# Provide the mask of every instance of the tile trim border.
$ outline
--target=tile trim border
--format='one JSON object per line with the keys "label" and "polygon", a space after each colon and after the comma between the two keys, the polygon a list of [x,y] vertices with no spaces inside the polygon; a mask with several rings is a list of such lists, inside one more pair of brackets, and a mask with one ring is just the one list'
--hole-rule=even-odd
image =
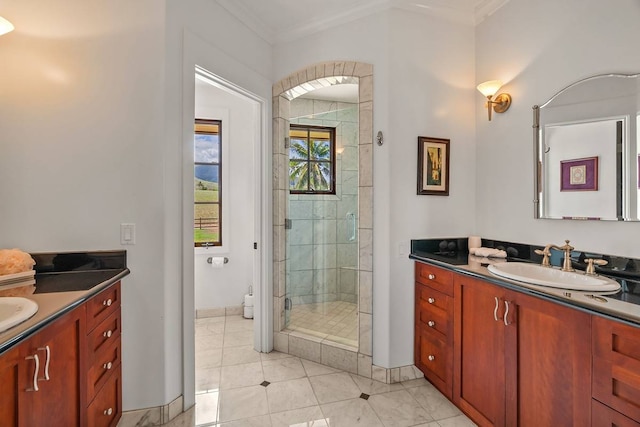
{"label": "tile trim border", "polygon": [[180,395],[170,403],[160,406],[128,411],[124,411],[117,427],[133,427],[141,425],[150,427],[153,426],[160,426],[168,423],[174,419],[179,415],[183,413],[183,396]]}

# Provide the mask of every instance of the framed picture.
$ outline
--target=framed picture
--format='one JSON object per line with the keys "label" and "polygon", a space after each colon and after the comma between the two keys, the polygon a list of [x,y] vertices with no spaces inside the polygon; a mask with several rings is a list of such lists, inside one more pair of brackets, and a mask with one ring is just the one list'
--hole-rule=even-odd
{"label": "framed picture", "polygon": [[436,195],[449,196],[449,174],[450,154],[449,149],[450,139],[423,137],[419,136],[418,139],[418,164],[417,195]]}
{"label": "framed picture", "polygon": [[560,191],[598,191],[598,157],[589,157],[585,158],[561,161],[561,186]]}

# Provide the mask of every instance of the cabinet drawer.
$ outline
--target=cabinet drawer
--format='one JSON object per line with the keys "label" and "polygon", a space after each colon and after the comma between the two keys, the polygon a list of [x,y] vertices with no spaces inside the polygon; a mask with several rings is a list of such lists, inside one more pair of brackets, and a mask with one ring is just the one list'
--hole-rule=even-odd
{"label": "cabinet drawer", "polygon": [[428,304],[421,301],[419,305],[418,317],[417,319],[418,327],[422,327],[426,331],[442,335],[439,337],[446,341],[448,336],[450,335],[450,314],[439,308]]}
{"label": "cabinet drawer", "polygon": [[593,329],[593,382],[592,389],[594,398],[632,419],[640,420],[640,329],[617,322],[594,316],[592,321]]}
{"label": "cabinet drawer", "polygon": [[452,306],[453,299],[449,296],[430,287],[416,282],[416,301],[426,308],[435,307],[448,313],[452,313],[453,304]]}
{"label": "cabinet drawer", "polygon": [[108,347],[104,347],[96,355],[92,364],[89,368],[87,376],[87,402],[91,402],[94,398],[97,391],[101,389],[107,380],[119,369],[121,361],[121,345],[120,336]]}
{"label": "cabinet drawer", "polygon": [[633,420],[625,416],[603,404],[594,399],[592,402],[592,427],[640,427],[640,423]]}
{"label": "cabinet drawer", "polygon": [[453,272],[426,264],[415,262],[415,280],[418,282],[438,290],[450,296],[453,296]]}
{"label": "cabinet drawer", "polygon": [[98,393],[92,403],[89,405],[87,415],[89,427],[111,427],[116,426],[121,416],[121,405],[122,401],[121,392],[121,376],[120,365],[118,365],[117,372],[114,372],[103,387]]}
{"label": "cabinet drawer", "polygon": [[120,310],[118,309],[103,321],[87,336],[88,358],[89,367],[91,366],[99,355],[101,350],[101,349],[110,347],[114,342],[119,341],[121,333],[121,319]]}
{"label": "cabinet drawer", "polygon": [[117,283],[99,293],[86,302],[87,309],[86,316],[87,331],[91,331],[101,322],[120,307],[121,297],[121,291],[120,282]]}
{"label": "cabinet drawer", "polygon": [[416,352],[415,356],[416,362],[416,366],[421,369],[427,378],[447,396],[451,397],[451,358],[452,354],[451,349],[446,342],[435,338],[422,328],[416,331]]}

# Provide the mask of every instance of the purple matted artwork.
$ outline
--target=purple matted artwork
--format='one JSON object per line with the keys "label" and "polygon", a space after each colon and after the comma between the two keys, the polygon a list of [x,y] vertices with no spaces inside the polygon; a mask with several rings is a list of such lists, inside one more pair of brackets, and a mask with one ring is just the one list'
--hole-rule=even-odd
{"label": "purple matted artwork", "polygon": [[561,161],[561,186],[560,191],[598,191],[598,157],[585,158]]}

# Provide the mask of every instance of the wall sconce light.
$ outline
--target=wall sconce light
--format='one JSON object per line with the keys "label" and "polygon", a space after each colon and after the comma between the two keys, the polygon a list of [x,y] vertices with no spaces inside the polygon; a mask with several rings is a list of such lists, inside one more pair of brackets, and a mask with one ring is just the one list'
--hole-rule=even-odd
{"label": "wall sconce light", "polygon": [[13,24],[1,16],[0,17],[0,36],[10,32],[14,30],[14,28]]}
{"label": "wall sconce light", "polygon": [[477,88],[487,99],[486,106],[488,110],[488,120],[491,121],[492,115],[492,110],[498,113],[502,113],[508,110],[511,104],[512,98],[508,93],[502,93],[493,98],[503,84],[500,80],[493,80],[480,83]]}

